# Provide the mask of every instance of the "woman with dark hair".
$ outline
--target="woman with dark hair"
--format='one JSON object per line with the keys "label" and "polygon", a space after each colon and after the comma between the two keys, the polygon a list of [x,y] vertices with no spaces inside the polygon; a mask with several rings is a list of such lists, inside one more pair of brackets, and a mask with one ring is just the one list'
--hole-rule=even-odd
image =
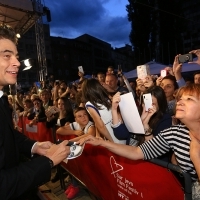
{"label": "woman with dark hair", "polygon": [[113,98],[112,105],[112,116],[113,120],[112,125],[114,132],[115,136],[119,139],[124,139],[128,140],[126,144],[132,145],[134,146],[139,145],[145,141],[146,141],[157,135],[160,131],[170,127],[172,124],[172,120],[171,116],[167,113],[166,114],[167,107],[167,103],[166,99],[165,94],[162,88],[158,86],[153,86],[149,88],[148,88],[145,93],[151,93],[152,99],[152,108],[145,112],[145,108],[143,104],[143,111],[141,117],[145,132],[145,135],[140,135],[132,133],[130,133],[123,122],[123,120],[119,114],[117,110],[120,100],[120,94],[116,93]]}
{"label": "woman with dark hair", "polygon": [[[150,93],[152,97],[152,108],[151,108],[147,111],[146,112],[144,107],[143,110],[141,117],[145,132],[146,136],[145,134],[145,140],[148,140],[154,136],[158,135],[158,133],[166,128],[169,128],[172,124],[172,120],[171,115],[166,112],[168,106],[166,98],[164,91],[161,87],[157,86],[153,86],[153,87],[148,88],[145,93]],[[148,134],[146,134],[147,131]]]}
{"label": "woman with dark hair", "polygon": [[74,121],[74,119],[72,107],[70,102],[68,98],[64,97],[60,97],[59,99],[58,97],[58,106],[57,113],[53,114],[51,111],[51,106],[46,112],[47,120],[46,124],[47,128],[50,128],[54,126],[55,125],[60,126],[58,127],[63,126],[68,122],[70,123]]}
{"label": "woman with dark hair", "polygon": [[88,112],[92,118],[94,122],[96,127],[97,135],[98,137],[98,134],[103,136],[107,139],[112,142],[125,144],[126,140],[118,140],[114,135],[113,130],[111,126],[112,117],[111,110],[111,102],[108,95],[107,91],[104,88],[99,82],[98,80],[94,79],[88,79],[87,81],[86,79],[82,86],[82,98],[84,103],[85,101],[85,106]]}
{"label": "woman with dark hair", "polygon": [[166,77],[162,78],[162,79],[159,86],[162,87],[165,93],[166,99],[167,99],[168,107],[167,112],[172,115],[174,115],[175,102],[174,95],[173,95],[176,90],[178,89],[178,85],[175,77],[171,75],[167,75]]}

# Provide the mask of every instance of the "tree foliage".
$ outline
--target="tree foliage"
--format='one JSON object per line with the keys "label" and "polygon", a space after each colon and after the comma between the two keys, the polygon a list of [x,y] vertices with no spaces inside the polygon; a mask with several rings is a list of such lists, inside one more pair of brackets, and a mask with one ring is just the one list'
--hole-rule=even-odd
{"label": "tree foliage", "polygon": [[131,23],[131,27],[132,29],[129,36],[134,49],[134,61],[135,65],[143,64],[151,60],[153,60],[167,64],[172,63],[175,55],[182,52],[183,43],[181,34],[184,30],[186,21],[181,15],[181,8],[179,0],[127,0],[130,2],[127,6],[128,19]]}

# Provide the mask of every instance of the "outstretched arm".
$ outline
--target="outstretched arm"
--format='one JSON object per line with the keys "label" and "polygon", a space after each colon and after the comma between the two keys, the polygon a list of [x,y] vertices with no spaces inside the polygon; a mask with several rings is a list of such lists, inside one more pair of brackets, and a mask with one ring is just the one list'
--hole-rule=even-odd
{"label": "outstretched arm", "polygon": [[76,142],[80,140],[81,139],[85,138],[90,135],[95,136],[96,134],[96,130],[95,126],[91,126],[88,130],[89,131],[85,134],[75,138],[74,138],[69,141],[73,141]]}
{"label": "outstretched arm", "polygon": [[126,145],[114,143],[109,141],[101,140],[103,139],[96,138],[90,135],[91,136],[89,136],[78,141],[78,142],[81,146],[84,142],[85,143],[91,144],[95,146],[100,146],[104,147],[110,151],[118,155],[129,159],[134,160],[144,159],[144,155],[142,151],[139,147]]}
{"label": "outstretched arm", "polygon": [[70,124],[66,125],[57,129],[56,134],[63,135],[74,135],[79,136],[85,133],[82,132],[84,131],[78,130],[72,130],[70,126]]}

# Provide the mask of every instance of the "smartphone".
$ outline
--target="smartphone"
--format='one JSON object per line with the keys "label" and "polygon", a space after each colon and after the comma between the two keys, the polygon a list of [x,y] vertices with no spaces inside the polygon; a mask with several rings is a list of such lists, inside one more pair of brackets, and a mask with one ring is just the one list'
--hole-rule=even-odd
{"label": "smartphone", "polygon": [[164,78],[166,75],[167,77],[167,70],[161,70],[160,75],[160,76]]}
{"label": "smartphone", "polygon": [[80,72],[84,74],[84,71],[82,66],[78,66],[79,73]]}
{"label": "smartphone", "polygon": [[148,74],[149,76],[150,74],[149,66],[147,65],[139,65],[141,66],[137,66],[137,74],[138,78],[144,80]]}
{"label": "smartphone", "polygon": [[151,93],[146,93],[148,94],[143,94],[143,100],[145,107],[145,111],[148,111],[149,108],[152,108],[152,98]]}
{"label": "smartphone", "polygon": [[193,58],[192,53],[187,53],[189,54],[179,55],[178,58],[179,63],[183,63],[192,62],[193,60]]}

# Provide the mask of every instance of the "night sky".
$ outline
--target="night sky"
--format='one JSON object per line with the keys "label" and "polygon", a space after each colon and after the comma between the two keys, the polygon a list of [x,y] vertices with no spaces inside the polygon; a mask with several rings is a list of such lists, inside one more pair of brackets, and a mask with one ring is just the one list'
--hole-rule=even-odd
{"label": "night sky", "polygon": [[[111,44],[113,48],[114,47],[121,47],[126,44],[130,44],[129,37],[131,26],[130,22],[128,22],[127,15],[126,6],[129,2],[126,0],[43,0],[42,3],[43,4],[50,9],[52,21],[49,23],[50,25],[51,36],[58,36],[68,38],[75,38],[85,33],[93,36]],[[47,23],[46,17],[42,22]]]}

